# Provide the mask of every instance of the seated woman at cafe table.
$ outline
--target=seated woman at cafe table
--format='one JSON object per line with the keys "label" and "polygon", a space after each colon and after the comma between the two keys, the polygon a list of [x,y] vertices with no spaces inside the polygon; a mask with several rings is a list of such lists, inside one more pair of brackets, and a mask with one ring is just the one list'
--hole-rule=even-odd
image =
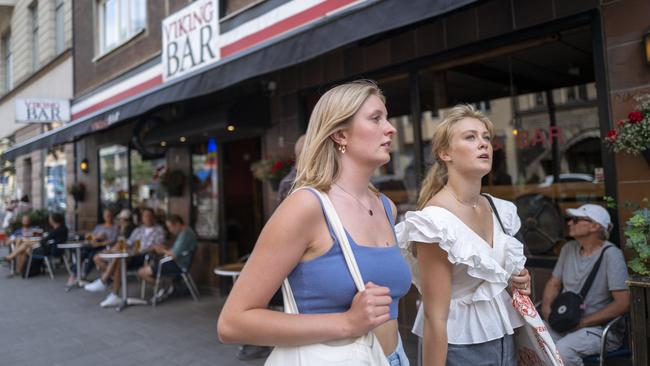
{"label": "seated woman at cafe table", "polygon": [[[119,231],[117,225],[115,225],[113,212],[109,209],[103,209],[103,223],[97,225],[92,232],[85,237],[86,241],[91,243],[91,245],[83,247],[81,250],[80,260],[84,263],[84,268],[82,269],[81,278],[85,279],[92,269],[94,262],[91,260],[95,254],[101,252],[108,246],[110,246],[116,243]],[[73,266],[71,275],[68,280],[68,287],[77,282],[77,267]]]}
{"label": "seated woman at cafe table", "polygon": [[[57,246],[57,245],[65,242],[68,237],[68,229],[64,221],[64,216],[59,213],[51,213],[48,218],[49,224],[52,229],[45,237],[40,240],[40,247],[33,250],[35,254],[43,255],[60,256],[62,252]],[[5,261],[9,261],[16,260],[16,269],[17,273],[22,273],[26,260],[31,252],[34,241],[22,240],[20,244],[16,246],[15,250],[9,255],[4,258]]]}
{"label": "seated woman at cafe table", "polygon": [[[150,252],[155,245],[163,245],[165,238],[165,234],[163,228],[156,223],[153,210],[149,208],[142,209],[142,224],[135,229],[126,241],[126,245],[133,254],[127,261],[127,269],[138,269],[144,265],[145,257]],[[113,261],[99,279],[83,287],[90,292],[100,292],[106,290],[109,280],[113,279],[113,291],[99,304],[103,307],[119,306],[121,300],[118,295],[121,286],[120,265],[120,261]]]}
{"label": "seated woman at cafe table", "polygon": [[[136,228],[131,217],[131,211],[128,209],[122,209],[117,216],[118,221],[117,224],[117,238],[121,237],[124,238],[129,238],[131,234]],[[116,252],[119,251],[116,239],[113,246],[92,255],[91,260],[99,270],[102,273],[106,272],[112,260],[103,259],[99,254],[104,253]]]}
{"label": "seated woman at cafe table", "polygon": [[21,226],[14,231],[5,243],[7,245],[19,245],[23,238],[36,236],[41,234],[43,230],[36,226],[32,226],[30,216],[27,214],[23,214],[20,219],[21,221]]}

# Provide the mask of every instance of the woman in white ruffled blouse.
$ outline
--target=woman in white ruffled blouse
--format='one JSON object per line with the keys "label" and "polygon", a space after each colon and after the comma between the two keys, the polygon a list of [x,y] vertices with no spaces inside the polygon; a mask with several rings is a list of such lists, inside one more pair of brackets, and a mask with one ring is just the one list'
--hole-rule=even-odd
{"label": "woman in white ruffled blouse", "polygon": [[[425,365],[517,365],[512,335],[515,328],[523,325],[523,320],[511,304],[510,286],[516,286],[523,294],[529,294],[530,277],[524,268],[525,260],[522,243],[503,232],[486,196],[481,196],[481,178],[490,172],[492,161],[491,138],[494,134],[492,121],[469,105],[460,105],[451,109],[444,120],[437,128],[432,139],[432,151],[436,162],[424,179],[418,202],[419,211],[407,212],[404,221],[396,227],[399,242],[411,263],[415,282],[423,297],[413,331],[423,338],[423,356]],[[492,198],[507,234],[515,234],[521,225],[514,205],[508,201]]]}

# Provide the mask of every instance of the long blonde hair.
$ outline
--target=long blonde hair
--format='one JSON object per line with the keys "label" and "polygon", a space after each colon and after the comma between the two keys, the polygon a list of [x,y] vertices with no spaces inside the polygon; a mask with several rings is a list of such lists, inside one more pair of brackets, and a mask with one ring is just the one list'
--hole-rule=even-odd
{"label": "long blonde hair", "polygon": [[327,192],[340,173],[340,163],[336,144],[329,136],[348,127],[352,118],[371,95],[375,95],[385,102],[385,98],[376,83],[370,80],[358,80],[334,87],[325,93],[316,104],[310,118],[303,149],[298,159],[296,168],[297,172],[296,179],[292,190],[306,186],[313,187],[322,191]]}
{"label": "long blonde hair", "polygon": [[454,125],[461,120],[467,118],[473,118],[483,122],[491,136],[494,136],[494,128],[493,124],[485,114],[475,109],[472,105],[466,104],[457,105],[450,109],[442,122],[435,129],[431,142],[432,147],[431,151],[434,163],[429,170],[422,184],[417,203],[418,209],[422,209],[432,197],[442,189],[447,182],[448,176],[448,170],[445,162],[440,159],[440,153],[449,147],[453,131]]}

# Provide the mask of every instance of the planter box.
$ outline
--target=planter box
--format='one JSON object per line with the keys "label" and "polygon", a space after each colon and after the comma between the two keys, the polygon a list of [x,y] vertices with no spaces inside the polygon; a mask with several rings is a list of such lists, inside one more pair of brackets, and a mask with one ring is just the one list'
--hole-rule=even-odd
{"label": "planter box", "polygon": [[649,365],[648,351],[650,348],[650,328],[649,324],[650,316],[650,277],[646,277],[634,275],[626,282],[630,288],[630,298],[631,337],[630,341],[633,355],[633,365]]}

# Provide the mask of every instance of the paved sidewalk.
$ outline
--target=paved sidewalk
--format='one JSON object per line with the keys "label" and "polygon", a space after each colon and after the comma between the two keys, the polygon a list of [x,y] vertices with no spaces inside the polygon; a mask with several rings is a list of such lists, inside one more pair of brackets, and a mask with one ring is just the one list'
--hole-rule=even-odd
{"label": "paved sidewalk", "polygon": [[[224,345],[219,342],[216,335],[216,320],[224,300],[218,296],[203,296],[197,304],[188,296],[173,297],[153,309],[149,306],[130,307],[118,314],[114,308],[103,309],[98,306],[107,293],[90,293],[79,288],[65,293],[66,273],[59,268],[53,281],[47,276],[39,276],[26,280],[17,277],[11,279],[5,278],[9,268],[0,266],[0,365],[52,366],[151,365],[221,365],[225,366],[244,365],[252,366],[263,365],[264,359],[244,362],[236,360],[237,346]],[[128,292],[133,296],[139,293],[139,287],[132,281]]]}

